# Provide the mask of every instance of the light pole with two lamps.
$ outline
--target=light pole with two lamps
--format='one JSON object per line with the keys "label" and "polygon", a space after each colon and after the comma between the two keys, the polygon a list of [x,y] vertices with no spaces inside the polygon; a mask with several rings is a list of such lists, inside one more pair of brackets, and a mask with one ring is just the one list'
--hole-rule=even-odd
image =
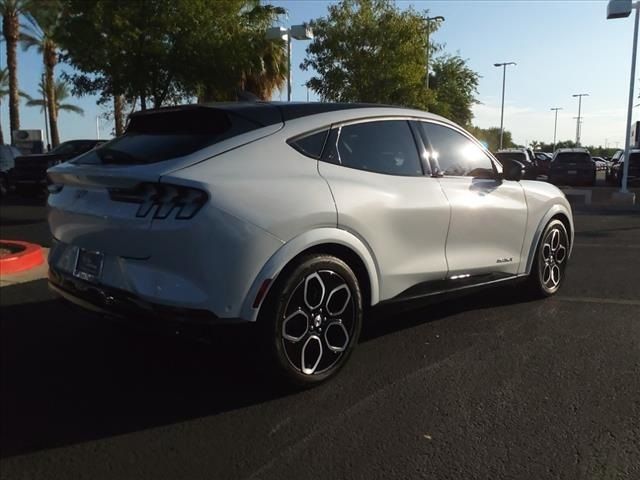
{"label": "light pole with two lamps", "polygon": [[292,44],[291,39],[302,40],[309,40],[313,39],[313,34],[311,28],[306,25],[303,24],[299,25],[294,25],[288,28],[282,27],[272,27],[267,29],[266,34],[266,38],[269,40],[285,40],[287,43],[287,101],[291,102],[292,90],[292,81],[291,62]]}
{"label": "light pole with two lamps", "polygon": [[579,106],[578,115],[579,116],[575,117],[577,120],[576,129],[576,147],[580,147],[581,131],[581,105],[582,97],[586,96],[590,96],[589,95],[588,93],[584,93],[580,94],[574,94],[571,96],[580,98],[579,99]]}

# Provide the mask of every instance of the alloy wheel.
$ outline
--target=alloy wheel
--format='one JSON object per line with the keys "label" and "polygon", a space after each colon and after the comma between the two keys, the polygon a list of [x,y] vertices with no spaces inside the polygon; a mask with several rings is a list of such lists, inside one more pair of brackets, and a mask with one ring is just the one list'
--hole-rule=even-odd
{"label": "alloy wheel", "polygon": [[554,293],[559,288],[566,264],[566,260],[568,255],[568,238],[565,230],[561,229],[559,225],[555,225],[547,231],[542,243],[539,263],[540,273],[540,280],[545,290],[550,293]]}
{"label": "alloy wheel", "polygon": [[281,325],[280,334],[283,349],[290,365],[303,374],[311,376],[322,374],[338,364],[352,343],[356,321],[356,307],[353,294],[348,284],[342,276],[335,271],[323,269],[307,274],[292,291],[287,300]]}

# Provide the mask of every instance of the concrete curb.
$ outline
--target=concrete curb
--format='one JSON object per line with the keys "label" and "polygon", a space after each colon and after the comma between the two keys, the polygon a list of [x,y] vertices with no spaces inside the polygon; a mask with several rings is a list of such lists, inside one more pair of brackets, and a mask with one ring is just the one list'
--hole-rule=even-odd
{"label": "concrete curb", "polygon": [[14,253],[0,257],[0,275],[13,274],[25,271],[41,265],[45,262],[41,246],[39,245],[27,242],[10,240],[0,240],[0,247],[4,247],[15,251]]}

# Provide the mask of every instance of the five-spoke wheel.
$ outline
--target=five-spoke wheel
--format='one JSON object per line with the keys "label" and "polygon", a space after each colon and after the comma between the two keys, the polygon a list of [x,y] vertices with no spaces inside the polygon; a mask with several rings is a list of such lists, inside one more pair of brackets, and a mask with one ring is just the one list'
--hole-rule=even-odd
{"label": "five-spoke wheel", "polygon": [[362,320],[362,298],[357,279],[350,267],[340,259],[327,255],[317,255],[304,259],[279,281],[270,297],[275,300],[273,305],[267,307],[273,314],[270,331],[273,336],[275,353],[279,368],[289,379],[300,385],[312,385],[326,379],[338,371],[357,342]]}
{"label": "five-spoke wheel", "polygon": [[570,245],[569,244],[569,236],[565,226],[560,220],[552,220],[546,227],[542,235],[537,252],[536,264],[532,270],[530,279],[534,292],[546,296],[552,295],[556,293],[564,279]]}

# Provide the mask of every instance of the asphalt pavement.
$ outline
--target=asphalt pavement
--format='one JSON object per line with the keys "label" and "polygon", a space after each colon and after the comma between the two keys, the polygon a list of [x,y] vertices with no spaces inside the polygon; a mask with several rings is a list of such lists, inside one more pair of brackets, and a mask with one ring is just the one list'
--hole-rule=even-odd
{"label": "asphalt pavement", "polygon": [[[515,289],[503,287],[413,311],[375,312],[366,322],[362,340],[349,363],[335,380],[309,391],[295,392],[276,388],[263,378],[251,352],[251,332],[244,327],[217,329],[210,344],[138,330],[71,308],[48,291],[45,279],[1,288],[0,469],[1,479],[130,479],[228,479],[403,478],[464,479],[487,478],[547,479],[640,478],[640,214],[620,212],[597,213],[581,212],[575,215],[577,232],[567,280],[560,293],[552,299],[525,302]],[[48,243],[43,206],[2,203],[0,210],[1,236]]]}

